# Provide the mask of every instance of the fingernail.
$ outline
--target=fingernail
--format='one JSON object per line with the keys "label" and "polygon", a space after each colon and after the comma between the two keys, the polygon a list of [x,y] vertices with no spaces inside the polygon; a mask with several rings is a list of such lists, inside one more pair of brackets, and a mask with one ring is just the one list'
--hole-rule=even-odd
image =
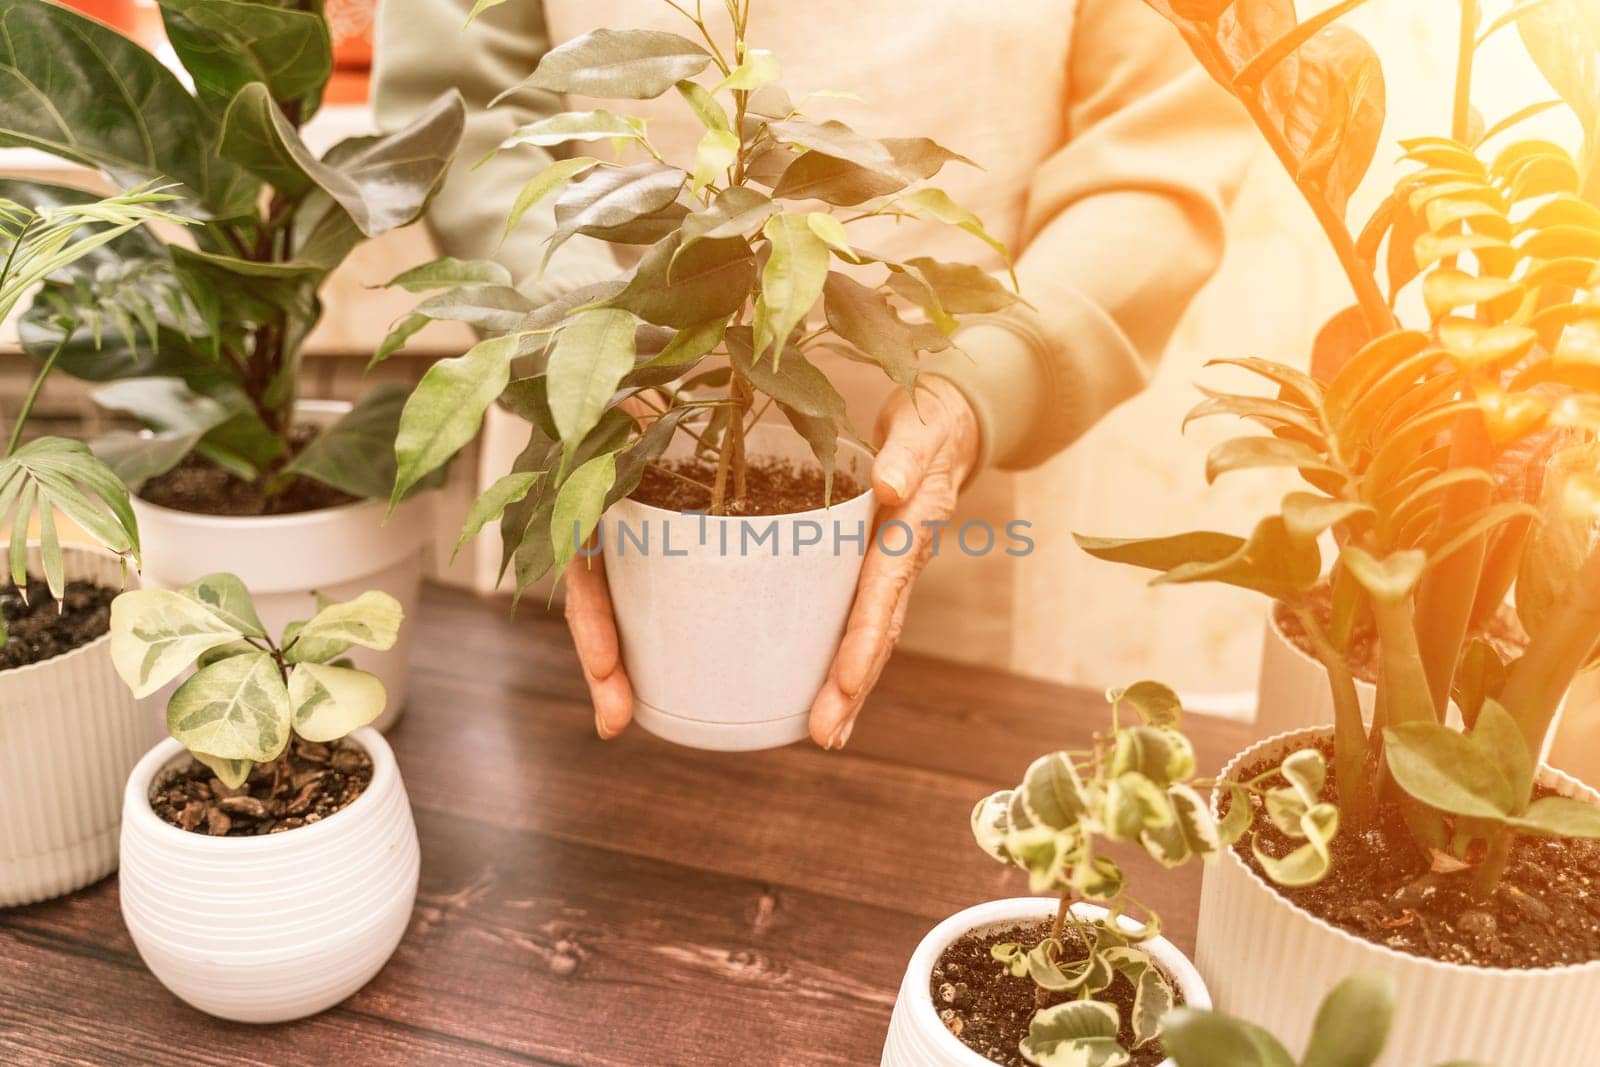
{"label": "fingernail", "polygon": [[879,477],[881,482],[898,498],[904,499],[906,492],[906,480],[903,474],[897,469],[890,469],[882,472]]}
{"label": "fingernail", "polygon": [[853,730],[855,720],[852,718],[844,723],[834,734],[829,743],[829,750],[843,749],[849,740]]}
{"label": "fingernail", "polygon": [[594,720],[596,731],[602,740],[609,740],[614,736],[609,730],[600,711],[597,709],[595,713]]}

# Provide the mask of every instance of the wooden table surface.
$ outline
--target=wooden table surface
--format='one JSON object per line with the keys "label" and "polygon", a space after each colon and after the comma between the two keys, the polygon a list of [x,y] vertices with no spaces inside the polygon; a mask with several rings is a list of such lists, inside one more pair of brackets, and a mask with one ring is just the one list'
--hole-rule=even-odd
{"label": "wooden table surface", "polygon": [[[366,989],[312,1020],[266,1028],[218,1022],[168,995],[142,965],[118,914],[115,877],[61,900],[0,913],[0,1064],[546,1064],[636,1067],[876,1064],[895,993],[914,945],[938,920],[978,901],[1026,893],[1024,876],[993,863],[971,843],[967,816],[978,797],[1015,782],[1034,756],[1082,743],[1104,719],[1100,695],[907,654],[892,661],[847,750],[828,754],[808,744],[753,755],[705,753],[674,747],[635,730],[608,744],[595,738],[583,683],[559,617],[530,604],[508,621],[508,601],[430,587],[416,625],[410,708],[391,736],[415,810],[424,861],[413,924],[389,965]],[[1128,863],[1138,894],[1161,910],[1175,942],[1192,948],[1200,871]],[[1189,724],[1205,773],[1214,772],[1246,739],[1241,725],[1195,717]]]}

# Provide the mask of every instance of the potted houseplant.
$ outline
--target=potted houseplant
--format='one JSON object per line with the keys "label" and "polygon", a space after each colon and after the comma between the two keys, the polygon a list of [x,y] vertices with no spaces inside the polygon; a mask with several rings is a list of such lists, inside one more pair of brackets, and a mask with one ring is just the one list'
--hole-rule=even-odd
{"label": "potted houseplant", "polygon": [[573,561],[591,534],[599,539],[640,724],[669,740],[706,748],[747,749],[787,744],[807,736],[806,714],[838,646],[873,523],[868,454],[848,426],[842,397],[812,358],[831,347],[881,368],[896,384],[915,392],[919,354],[949,349],[959,315],[1000,310],[1018,299],[1003,283],[974,267],[922,258],[889,262],[853,244],[847,224],[857,219],[913,217],[955,225],[997,246],[972,214],[923,181],[960,157],[925,138],[871,139],[840,123],[810,121],[777,85],[778,60],[747,44],[748,4],[729,4],[733,40],[719,43],[698,16],[688,16],[701,41],[660,31],[593,31],[548,53],[526,84],[529,89],[638,100],[676,92],[706,127],[694,158],[676,166],[660,157],[641,120],[604,110],[562,113],[517,129],[500,149],[611,141],[633,150],[632,163],[575,155],[534,174],[510,212],[513,225],[535,202],[560,190],[550,247],[588,237],[643,251],[631,272],[534,309],[494,264],[442,261],[395,280],[410,289],[443,289],[399,324],[387,350],[432,317],[464,317],[492,335],[466,355],[430,368],[401,414],[396,498],[468,442],[497,398],[529,421],[533,438],[510,472],[487,489],[469,515],[468,533],[498,519],[518,592]]}
{"label": "potted houseplant", "polygon": [[[1238,801],[1224,819],[1216,819],[1196,789],[1194,751],[1179,729],[1181,706],[1173,691],[1157,683],[1143,682],[1109,693],[1112,727],[1084,751],[1052,753],[1032,763],[1018,787],[984,798],[973,811],[972,830],[980,846],[998,861],[1028,871],[1031,891],[1051,895],[987,902],[949,917],[926,936],[915,950],[896,1001],[882,1060],[885,1067],[981,1067],[985,1064],[1046,1067],[1070,1064],[1149,1067],[1167,1062],[1161,1044],[1163,1017],[1178,1002],[1196,1009],[1210,1007],[1209,991],[1185,956],[1159,935],[1160,921],[1130,894],[1122,868],[1104,849],[1106,841],[1133,845],[1167,868],[1215,855],[1248,829],[1251,793],[1268,793],[1255,782],[1230,783],[1227,791]],[[1287,786],[1273,792],[1273,803],[1308,828],[1301,855],[1284,870],[1314,869],[1338,818],[1328,805],[1309,807]],[[1290,775],[1319,773],[1320,753],[1295,753],[1285,764]]]}
{"label": "potted houseplant", "polygon": [[[172,589],[212,570],[243,574],[275,628],[312,610],[312,588],[338,597],[382,587],[414,607],[429,524],[425,497],[410,501],[384,526],[382,505],[393,485],[392,438],[405,390],[380,386],[355,405],[300,401],[297,392],[303,341],[320,317],[318,286],[360,241],[416,220],[442,180],[463,126],[464,106],[455,94],[442,97],[408,127],[383,136],[349,138],[317,157],[298,132],[317,111],[333,65],[328,28],[319,4],[303,8],[249,0],[172,0],[160,6],[169,41],[193,82],[192,92],[154,55],[118,32],[46,0],[3,0],[0,10],[7,32],[0,50],[0,144],[29,146],[99,170],[116,184],[138,175],[176,183],[176,210],[197,220],[178,241],[147,233],[123,246],[116,262],[72,271],[48,282],[21,323],[25,348],[40,356],[62,343],[59,310],[93,302],[115,321],[135,320],[149,329],[104,335],[83,321],[66,338],[57,363],[66,373],[109,384],[97,399],[138,418],[150,432],[115,435],[98,450],[135,490],[134,505],[146,538],[146,583]],[[384,678],[397,709],[405,695],[404,642],[391,657],[357,656]]]}
{"label": "potted houseplant", "polygon": [[147,752],[127,781],[122,826],[121,903],[124,919],[142,958],[165,987],[195,1007],[223,1018],[251,1022],[282,1022],[323,1011],[365,985],[389,959],[409,923],[418,882],[419,850],[409,803],[392,751],[371,724],[382,712],[387,694],[379,678],[351,666],[350,649],[389,650],[397,641],[403,613],[397,599],[375,590],[343,603],[324,601],[311,619],[290,623],[274,641],[238,577],[217,573],[177,590],[144,589],[122,594],[112,606],[111,657],[129,691],[149,696],[196,664],[199,668],[176,689],[167,707],[168,738]]}
{"label": "potted houseplant", "polygon": [[[1284,162],[1297,169],[1359,299],[1319,337],[1311,375],[1264,360],[1231,360],[1275,384],[1276,396],[1215,395],[1202,409],[1260,421],[1270,434],[1226,441],[1208,457],[1208,477],[1253,467],[1293,467],[1307,482],[1244,538],[1207,532],[1129,541],[1083,539],[1092,554],[1159,570],[1163,581],[1221,581],[1265,592],[1293,610],[1323,671],[1334,723],[1272,738],[1239,755],[1222,777],[1251,780],[1293,750],[1317,744],[1334,758],[1315,795],[1340,809],[1344,830],[1329,846],[1334,880],[1276,888],[1260,876],[1279,851],[1270,804],[1250,849],[1234,848],[1206,872],[1196,959],[1223,1007],[1300,1042],[1313,1027],[1314,986],[1328,974],[1375,970],[1395,977],[1400,1014],[1412,1022],[1381,1060],[1397,1067],[1440,1052],[1510,1062],[1579,1062],[1600,1038],[1600,1022],[1588,1008],[1600,994],[1595,885],[1600,885],[1600,794],[1538,763],[1567,689],[1600,643],[1600,553],[1596,547],[1596,446],[1593,285],[1600,248],[1600,215],[1591,202],[1593,175],[1549,141],[1518,141],[1496,151],[1483,147],[1537,107],[1476,130],[1469,104],[1473,55],[1483,37],[1514,22],[1562,88],[1596,44],[1532,7],[1482,30],[1473,2],[1463,3],[1454,135],[1402,143],[1416,165],[1360,239],[1343,229],[1341,199],[1370,160],[1381,115],[1379,62],[1365,42],[1333,21],[1350,3],[1287,30],[1241,65],[1241,23],[1167,10],[1213,75],[1233,85]],[[1365,716],[1350,663],[1350,641],[1364,624],[1375,634],[1376,686]],[[1428,322],[1404,329],[1392,305],[1395,289],[1419,279]],[[1484,624],[1509,598],[1524,633],[1506,645],[1484,639]],[[1348,87],[1323,99],[1284,96],[1283,71]],[[1384,243],[1392,281],[1386,297],[1373,266]],[[1318,542],[1330,534],[1337,556],[1325,574]],[[1332,592],[1325,613],[1311,601],[1323,581]],[[1309,144],[1283,131],[1321,128]]]}
{"label": "potted houseplant", "polygon": [[[0,460],[0,529],[9,526],[8,578],[0,593],[0,824],[0,907],[28,903],[64,893],[101,878],[117,866],[116,832],[124,777],[156,735],[154,719],[114,683],[107,634],[109,604],[126,579],[126,559],[139,559],[139,536],[125,487],[82,443],[48,435],[23,443],[23,430],[55,361],[47,357],[8,432]],[[75,262],[107,257],[142,225],[158,219],[181,222],[165,210],[175,198],[148,187],[104,200],[67,187],[0,179],[0,321],[7,320],[20,299],[45,278]],[[104,547],[62,543],[57,527],[68,521]],[[37,520],[39,536],[30,543],[30,526]]]}

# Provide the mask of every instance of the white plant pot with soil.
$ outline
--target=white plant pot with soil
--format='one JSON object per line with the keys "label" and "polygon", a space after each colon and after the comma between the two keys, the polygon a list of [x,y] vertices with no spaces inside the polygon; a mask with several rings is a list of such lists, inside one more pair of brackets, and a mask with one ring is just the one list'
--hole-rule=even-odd
{"label": "white plant pot with soil", "polygon": [[[1413,1067],[1461,1058],[1493,1064],[1574,1064],[1590,1062],[1600,1042],[1600,960],[1539,970],[1481,967],[1434,960],[1375,943],[1314,916],[1288,900],[1229,847],[1205,869],[1195,962],[1216,996],[1217,1009],[1263,1026],[1291,1048],[1305,1047],[1321,997],[1331,983],[1359,972],[1378,971],[1392,976],[1397,984],[1396,1025],[1378,1067]],[[1225,779],[1258,762],[1278,762],[1289,753],[1329,734],[1324,728],[1281,735],[1258,743],[1237,756],[1222,773]],[[1568,796],[1600,804],[1600,794],[1558,771],[1543,768],[1537,783]]]}
{"label": "white plant pot with soil", "polygon": [[[386,502],[371,500],[305,512],[264,516],[213,516],[166,508],[133,496],[144,552],[143,574],[145,587],[174,589],[210,573],[229,572],[241,578],[252,593],[257,610],[268,631],[277,634],[289,622],[310,618],[317,611],[316,594],[347,601],[368,590],[380,590],[398,599],[408,620],[416,616],[423,574],[424,551],[432,535],[432,494],[422,493],[405,500],[385,522]],[[386,730],[402,713],[408,692],[407,668],[411,626],[406,624],[394,648],[384,653],[356,647],[350,654],[357,668],[374,674],[383,682],[388,698],[385,713],[374,725]],[[319,426],[330,424],[351,408],[347,402],[302,401],[295,410],[302,421]]]}
{"label": "white plant pot with soil", "polygon": [[[991,1067],[993,1061],[969,1048],[953,1035],[941,1019],[933,1001],[930,985],[934,968],[949,947],[969,933],[1003,929],[1020,924],[1050,921],[1060,902],[1054,897],[1020,897],[987,902],[967,909],[944,920],[924,937],[912,956],[894,1006],[880,1067]],[[1174,983],[1185,1006],[1200,1009],[1211,1008],[1211,997],[1200,974],[1183,953],[1163,937],[1142,944]],[[1086,919],[1104,917],[1105,909],[1082,903],[1073,905],[1074,914]],[[1138,923],[1124,918],[1121,923],[1130,930],[1138,930]],[[1172,1060],[1165,1060],[1162,1067],[1171,1067]]]}
{"label": "white plant pot with soil", "polygon": [[[112,666],[109,633],[52,658],[0,672],[0,908],[32,903],[73,891],[112,873],[117,867],[119,821],[127,776],[144,752],[166,733],[152,702],[134,700]],[[103,550],[63,545],[64,572],[68,581],[91,580],[114,591],[125,586],[120,560]],[[29,573],[42,574],[36,545],[30,550]],[[137,588],[137,577],[129,570],[126,587]]]}
{"label": "white plant pot with soil", "polygon": [[[779,747],[808,737],[808,710],[824,682],[843,633],[866,548],[873,535],[874,497],[870,488],[870,456],[863,448],[841,440],[838,467],[867,489],[828,508],[780,515],[740,517],[687,515],[624,498],[606,511],[602,524],[606,571],[626,669],[636,695],[635,718],[641,727],[672,742],[703,749],[749,750]],[[760,424],[746,438],[750,457],[816,467],[808,445],[786,426]],[[693,442],[681,436],[664,458],[687,457]],[[650,541],[643,551],[635,541],[647,532]]]}
{"label": "white plant pot with soil", "polygon": [[263,836],[219,837],[183,830],[158,816],[149,802],[160,773],[191,758],[179,743],[168,738],[140,760],[127,784],[122,833],[121,905],[124,920],[145,963],[166,988],[197,1009],[228,1020],[256,1023],[280,1022],[309,1016],[339,1003],[369,982],[390,958],[408,926],[418,885],[419,847],[408,798],[392,751],[377,730],[362,728],[348,738],[371,757],[373,777],[363,793],[344,808],[315,823]]}

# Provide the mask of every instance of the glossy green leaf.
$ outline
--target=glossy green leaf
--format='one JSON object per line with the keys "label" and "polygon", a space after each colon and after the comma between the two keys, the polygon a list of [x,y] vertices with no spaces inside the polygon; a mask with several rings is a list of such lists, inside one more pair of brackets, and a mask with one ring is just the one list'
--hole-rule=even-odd
{"label": "glossy green leaf", "polygon": [[551,539],[554,551],[554,565],[558,574],[565,570],[580,546],[594,530],[604,509],[606,497],[616,478],[616,458],[614,453],[604,453],[578,467],[562,485],[555,499],[551,515]]}
{"label": "glossy green leaf", "polygon": [[311,439],[286,467],[284,472],[305,476],[360,498],[380,500],[388,499],[394,486],[396,469],[395,446],[402,413],[411,391],[401,383],[388,383],[371,390],[346,413]]}
{"label": "glossy green leaf", "polygon": [[546,244],[546,260],[572,236],[580,234],[602,237],[671,206],[677,198],[686,178],[684,171],[652,162],[595,171],[567,187],[555,204],[556,227]]}
{"label": "glossy green leaf", "polygon": [[737,135],[730,131],[712,129],[703,134],[696,151],[694,168],[690,185],[691,193],[698,195],[702,189],[717,182],[735,162],[741,143]]}
{"label": "glossy green leaf", "polygon": [[513,203],[502,234],[502,240],[507,238],[531,208],[571,181],[599,164],[599,160],[584,155],[572,158],[557,160],[533,177],[522,187]]}
{"label": "glossy green leaf", "polygon": [[1028,1035],[1022,1040],[1020,1047],[1025,1058],[1038,1067],[1121,1067],[1131,1061],[1131,1055],[1118,1044],[1119,1014],[1115,1006],[1092,1000],[1079,1000],[1067,1002],[1037,1011],[1030,1022]]}
{"label": "glossy green leaf", "polygon": [[742,238],[700,240],[678,253],[678,237],[670,237],[652,246],[642,259],[623,291],[609,301],[610,306],[630,311],[647,322],[683,329],[717,319],[727,319],[745,303],[755,283],[756,261],[750,247]]}
{"label": "glossy green leaf", "polygon": [[756,304],[754,332],[754,360],[761,363],[770,348],[774,365],[780,365],[789,333],[805,318],[822,294],[830,259],[828,247],[813,231],[804,215],[786,213],[771,217],[762,229],[770,245],[770,252],[761,274],[761,291]]}
{"label": "glossy green leaf", "polygon": [[278,101],[295,101],[302,121],[311,117],[320,103],[324,86],[333,71],[333,48],[327,23],[320,12],[248,0],[159,0],[168,40],[193,79],[197,96],[219,114],[238,91],[251,82],[263,82]]}
{"label": "glossy green leaf", "polygon": [[[52,595],[59,598],[65,590],[61,572],[61,552],[53,525],[54,511],[61,512],[109,551],[139,559],[140,548],[137,525],[125,486],[113,471],[82,443],[50,435],[34,439],[0,462],[0,525],[10,526],[13,546],[25,546],[33,509],[37,508],[41,523],[53,523],[40,532]],[[25,585],[25,575],[19,576],[17,566],[12,566],[12,579],[18,586]]]}
{"label": "glossy green leaf", "polygon": [[914,257],[901,264],[891,264],[889,284],[900,295],[924,308],[936,322],[947,321],[953,316],[999,312],[1017,303],[1020,298],[990,274],[970,265],[941,262],[927,257]]}
{"label": "glossy green leaf", "polygon": [[1142,723],[1159,727],[1177,727],[1182,718],[1182,706],[1178,695],[1169,687],[1159,682],[1143,680],[1136,682],[1122,690],[1114,690],[1108,695],[1114,704],[1126,705],[1134,709]]}
{"label": "glossy green leaf", "polygon": [[564,112],[535,121],[518,128],[499,145],[496,151],[502,151],[524,145],[550,147],[576,141],[636,141],[642,139],[642,127],[638,123],[603,109],[584,112]]}
{"label": "glossy green leaf", "polygon": [[1437,810],[1453,814],[1499,821],[1511,816],[1518,806],[1511,784],[1496,762],[1466,735],[1433,722],[1405,722],[1384,731],[1384,757],[1396,783],[1411,796]]}
{"label": "glossy green leaf", "polygon": [[486,524],[499,520],[508,506],[525,498],[540,477],[537,472],[511,472],[500,477],[475,499],[469,510],[460,535],[451,555],[452,562],[464,546],[478,534]]}
{"label": "glossy green leaf", "polygon": [[1207,482],[1211,483],[1224,474],[1239,470],[1288,467],[1301,470],[1333,473],[1334,469],[1320,451],[1301,442],[1277,437],[1249,436],[1229,439],[1220,443],[1211,449],[1207,456],[1206,475]]}
{"label": "glossy green leaf", "polygon": [[1005,259],[1010,260],[1007,246],[988,232],[976,214],[955,201],[942,189],[927,187],[896,199],[893,206],[946,225],[955,226],[978,238],[997,252]]}
{"label": "glossy green leaf", "polygon": [[698,240],[752,236],[772,216],[781,210],[771,199],[754,190],[744,186],[732,186],[718,193],[711,205],[691,215],[683,221],[681,247],[685,249]]}
{"label": "glossy green leaf", "polygon": [[837,424],[847,424],[844,400],[826,376],[798,352],[791,352],[777,368],[768,360],[752,362],[747,330],[740,338],[730,329],[729,334],[733,362],[758,391],[807,416],[832,420]]}
{"label": "glossy green leaf", "polygon": [[762,49],[749,49],[744,60],[717,85],[713,93],[729,91],[754,91],[778,81],[781,76],[780,66],[774,52]]}
{"label": "glossy green leaf", "polygon": [[232,789],[239,789],[244,785],[255,765],[254,761],[246,760],[227,759],[199,752],[190,752],[193,757],[212,771],[222,783]]}
{"label": "glossy green leaf", "polygon": [[1370,1067],[1378,1061],[1387,1042],[1394,1014],[1395,983],[1388,974],[1369,972],[1347,978],[1334,987],[1319,1007],[1301,1067]]}
{"label": "glossy green leaf", "polygon": [[710,64],[712,56],[696,43],[674,33],[640,29],[614,30],[601,28],[579,36],[545,53],[523,87],[565,94],[614,99],[652,99],[672,88],[678,82],[696,76]]}
{"label": "glossy green leaf", "polygon": [[167,722],[170,735],[191,750],[224,759],[269,762],[282,753],[289,741],[292,706],[280,669],[269,652],[253,651],[219,661],[201,669],[179,686],[167,706]]}
{"label": "glossy green leaf", "polygon": [[181,593],[205,607],[218,619],[242,637],[266,638],[266,631],[255,609],[252,596],[241,579],[230,573],[216,573],[204,576],[182,587]]}
{"label": "glossy green leaf", "polygon": [[408,269],[385,283],[384,288],[399,288],[411,293],[476,285],[511,286],[513,281],[509,271],[502,264],[489,260],[463,260],[452,257],[442,257],[419,266]]}
{"label": "glossy green leaf", "polygon": [[1231,1018],[1216,1012],[1181,1007],[1167,1016],[1162,1036],[1163,1046],[1179,1067],[1297,1067],[1295,1060],[1275,1037],[1253,1024]]}
{"label": "glossy green leaf", "polygon": [[299,640],[310,642],[339,642],[384,652],[395,646],[403,618],[402,606],[394,597],[380,591],[370,590],[352,600],[327,605],[315,614],[298,633]]}
{"label": "glossy green leaf", "polygon": [[293,709],[293,727],[295,732],[308,741],[325,743],[337,740],[377,719],[383,712],[387,697],[383,684],[376,676],[360,670],[317,663],[298,663],[291,669],[287,684],[288,696]]}
{"label": "glossy green leaf", "polygon": [[598,422],[624,375],[635,366],[635,318],[627,311],[605,308],[578,312],[557,335],[547,366],[547,404],[568,458]]}
{"label": "glossy green leaf", "polygon": [[1252,846],[1256,860],[1268,877],[1277,884],[1288,887],[1298,887],[1316,883],[1326,876],[1331,866],[1330,844],[1339,830],[1339,811],[1330,804],[1320,804],[1306,812],[1301,820],[1301,828],[1306,844],[1281,857],[1277,857],[1263,851],[1257,841]]}
{"label": "glossy green leaf", "polygon": [[395,485],[390,498],[391,508],[421,479],[444,465],[477,434],[488,406],[494,402],[509,381],[511,363],[518,353],[518,337],[512,335],[482,341],[462,356],[441,360],[429,368],[404,406],[395,439],[396,470]]}
{"label": "glossy green leaf", "polygon": [[1038,758],[1028,767],[1016,796],[1032,823],[1060,831],[1076,828],[1089,813],[1089,797],[1070,758],[1064,753],[1058,752]]}
{"label": "glossy green leaf", "polygon": [[1600,808],[1584,801],[1562,796],[1548,796],[1534,800],[1520,816],[1507,820],[1507,824],[1523,831],[1556,837],[1600,839]]}
{"label": "glossy green leaf", "polygon": [[1513,812],[1521,811],[1531,799],[1535,775],[1535,760],[1516,720],[1497,700],[1489,699],[1480,706],[1469,737],[1481,753],[1498,768],[1510,788],[1511,808]]}

